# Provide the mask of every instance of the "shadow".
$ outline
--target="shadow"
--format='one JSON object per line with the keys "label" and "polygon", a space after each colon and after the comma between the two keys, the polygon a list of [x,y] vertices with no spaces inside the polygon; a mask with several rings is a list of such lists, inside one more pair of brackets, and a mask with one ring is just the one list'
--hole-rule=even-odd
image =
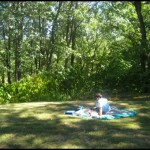
{"label": "shadow", "polygon": [[17,104],[9,105],[5,105],[1,106],[0,111],[1,115],[0,122],[1,120],[0,131],[0,148],[9,148],[13,149],[32,148],[57,148],[70,148],[97,149],[107,149],[138,148],[150,148],[150,130],[149,132],[150,114],[149,110],[150,108],[150,103],[146,101],[124,101],[110,102],[113,104],[125,109],[134,108],[138,112],[137,116],[127,118],[123,118],[111,120],[106,120],[90,119],[68,116],[63,113],[69,108],[80,105],[87,106],[91,106],[93,103],[93,101],[83,101],[85,102],[78,101],[73,102],[49,102]]}
{"label": "shadow", "polygon": [[150,94],[115,94],[117,95],[113,95],[109,98],[113,100],[120,100],[125,101],[123,100],[128,101],[150,101]]}

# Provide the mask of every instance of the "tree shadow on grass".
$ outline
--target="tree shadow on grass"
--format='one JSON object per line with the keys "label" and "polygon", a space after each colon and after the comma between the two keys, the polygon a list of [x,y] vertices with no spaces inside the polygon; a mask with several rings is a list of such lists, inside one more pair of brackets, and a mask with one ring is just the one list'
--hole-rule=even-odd
{"label": "tree shadow on grass", "polygon": [[119,94],[111,96],[111,99],[114,100],[129,101],[150,101],[150,94],[149,93],[147,94]]}
{"label": "tree shadow on grass", "polygon": [[[149,120],[150,122],[149,113],[149,103],[143,102],[128,102],[120,102],[120,106],[127,108],[130,106],[135,106],[140,114],[136,116],[128,118],[123,118],[112,120],[101,120],[81,118],[70,117],[62,113],[69,108],[82,104],[79,102],[49,103],[43,105],[32,107],[27,106],[17,110],[15,105],[8,109],[4,107],[0,110],[1,114],[0,143],[0,148],[11,148],[15,149],[28,148],[82,148],[86,149],[119,148],[149,148],[150,146],[149,142],[150,138],[149,133]],[[47,118],[37,118],[43,113],[48,114]],[[85,103],[87,106],[88,104],[86,101]],[[126,105],[122,104],[126,103]]]}

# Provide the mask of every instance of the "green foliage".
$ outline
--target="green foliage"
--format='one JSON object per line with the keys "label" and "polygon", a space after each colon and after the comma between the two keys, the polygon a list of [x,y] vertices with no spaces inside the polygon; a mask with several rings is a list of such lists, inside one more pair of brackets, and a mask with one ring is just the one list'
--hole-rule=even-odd
{"label": "green foliage", "polygon": [[[85,99],[93,96],[95,92],[102,91],[109,91],[108,95],[113,91],[149,92],[149,65],[147,60],[146,63],[146,71],[141,73],[141,62],[140,55],[142,47],[141,44],[141,35],[139,21],[134,6],[131,2],[75,2],[67,1],[63,3],[58,13],[59,2],[39,2],[35,3],[31,2],[0,2],[0,8],[1,12],[0,18],[2,21],[2,25],[0,28],[0,79],[3,83],[0,87],[0,103],[17,102],[42,101],[61,101],[84,97]],[[150,40],[150,33],[149,26],[150,22],[149,15],[149,4],[142,2],[142,6],[141,10],[143,17],[146,30],[146,41]],[[150,44],[147,42],[147,48],[144,49],[149,58],[149,54]],[[11,79],[12,84],[7,84],[8,80]],[[21,77],[17,77],[19,73]]]}
{"label": "green foliage", "polygon": [[7,89],[8,89],[8,85],[6,84],[1,84],[0,87],[0,104],[9,103],[11,98],[11,96]]}
{"label": "green foliage", "polygon": [[28,76],[28,77],[23,79],[19,82],[16,82],[10,85],[8,85],[8,90],[10,93],[11,97],[10,102],[28,102],[38,100],[40,100],[40,97],[43,91],[44,83],[44,82],[41,78],[37,76],[33,76],[33,77]]}

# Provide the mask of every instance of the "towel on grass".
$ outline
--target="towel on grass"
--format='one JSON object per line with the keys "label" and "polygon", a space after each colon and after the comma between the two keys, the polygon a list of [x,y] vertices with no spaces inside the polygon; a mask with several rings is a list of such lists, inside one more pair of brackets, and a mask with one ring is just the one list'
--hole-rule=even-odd
{"label": "towel on grass", "polygon": [[64,112],[66,113],[64,114],[68,115],[77,116],[87,118],[94,118],[104,120],[110,120],[120,118],[131,117],[136,115],[137,113],[137,112],[133,110],[123,109],[118,109],[118,108],[114,106],[110,106],[110,111],[109,111],[104,115],[103,115],[100,117],[96,111],[90,110],[92,109],[87,107],[81,106],[77,106],[73,108]]}

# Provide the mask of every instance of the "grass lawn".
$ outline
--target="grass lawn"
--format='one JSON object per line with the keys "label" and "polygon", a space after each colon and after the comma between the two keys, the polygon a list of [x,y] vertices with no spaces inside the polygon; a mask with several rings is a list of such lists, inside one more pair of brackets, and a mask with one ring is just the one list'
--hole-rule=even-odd
{"label": "grass lawn", "polygon": [[131,109],[137,111],[137,115],[133,117],[116,119],[112,120],[102,120],[81,118],[65,115],[64,111],[73,106],[81,105],[88,106],[93,106],[96,100],[81,101],[49,102],[38,102],[24,103],[8,104],[0,105],[0,148],[9,148],[13,149],[30,148],[55,148],[64,149],[62,148],[83,149],[129,149],[127,148],[137,149],[150,148],[150,96],[145,97],[141,97],[130,97],[122,99],[120,98],[113,98],[109,99],[110,104],[112,104],[122,109]]}

